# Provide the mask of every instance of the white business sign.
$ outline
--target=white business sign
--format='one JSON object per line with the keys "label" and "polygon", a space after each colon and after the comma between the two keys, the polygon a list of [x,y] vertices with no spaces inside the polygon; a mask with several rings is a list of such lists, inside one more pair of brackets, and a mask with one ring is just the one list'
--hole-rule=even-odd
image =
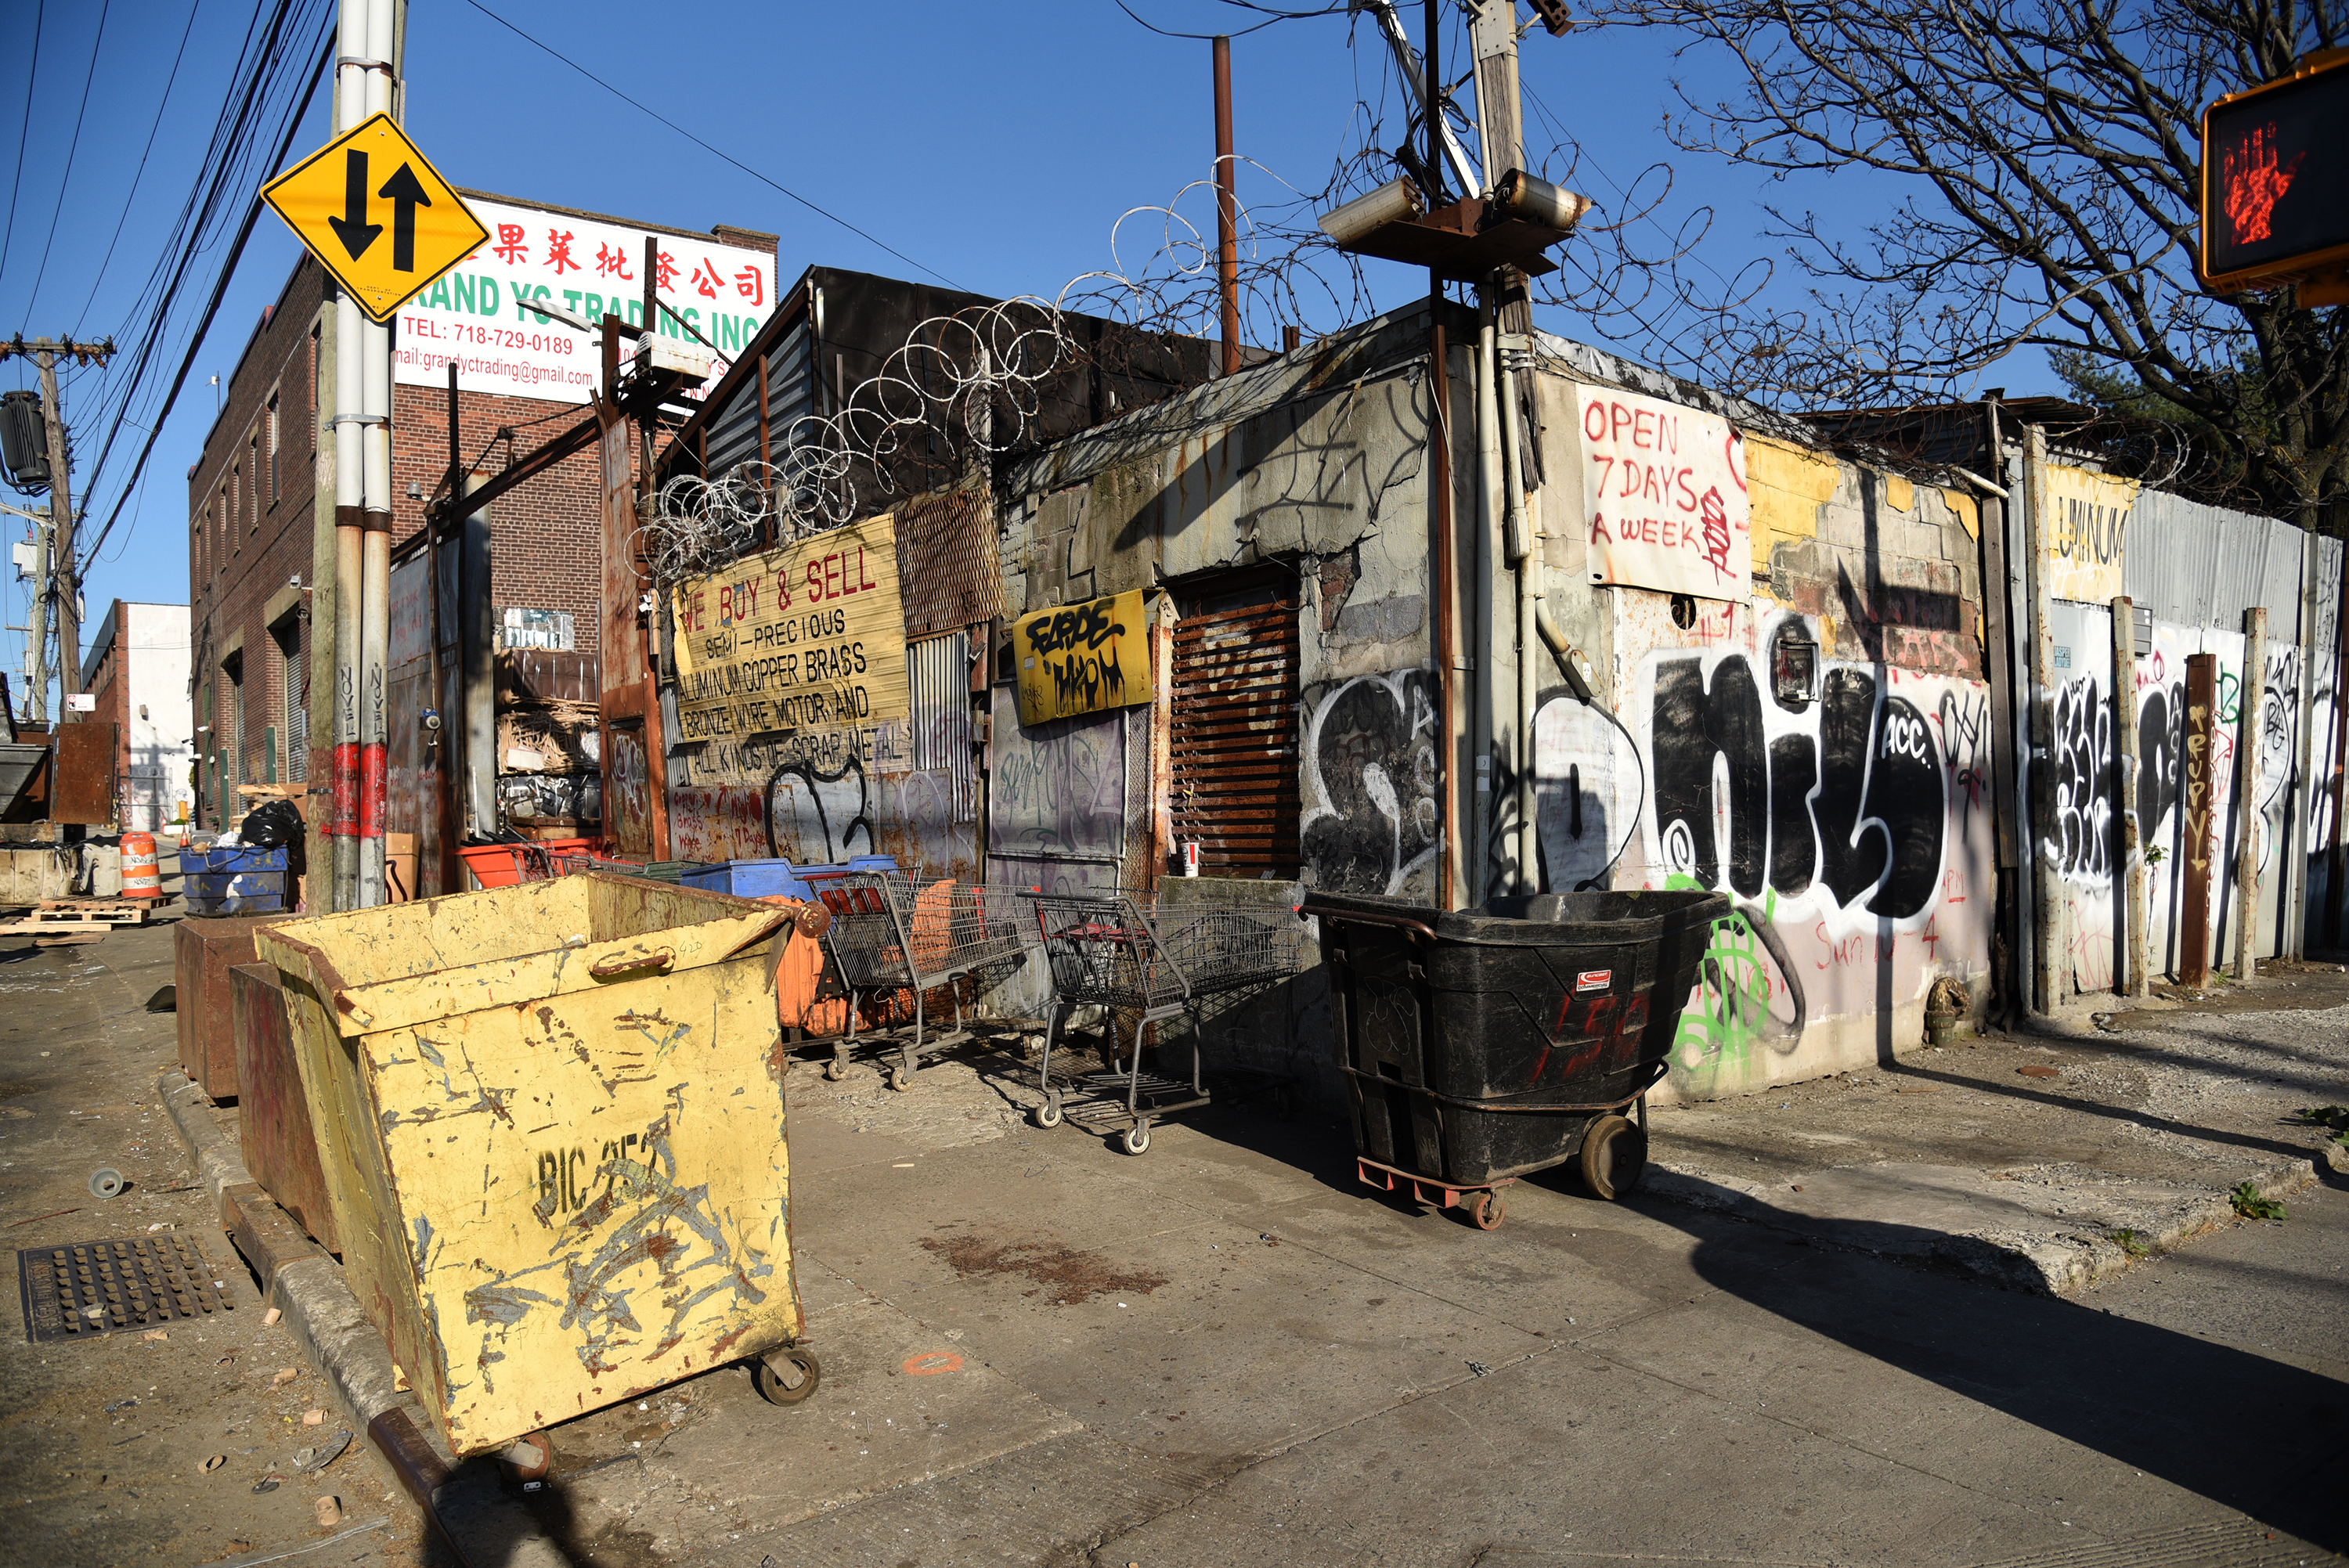
{"label": "white business sign", "polygon": [[1742,439],[1727,420],[1710,413],[1608,388],[1581,384],[1578,388],[1578,423],[1591,581],[1720,600],[1744,600],[1751,595],[1753,562],[1750,517]]}
{"label": "white business sign", "polygon": [[[445,387],[449,364],[458,365],[460,389],[585,405],[601,375],[597,339],[529,307],[544,299],[592,322],[615,313],[640,332],[647,231],[554,211],[471,198],[468,204],[489,231],[490,240],[399,308],[395,335],[395,379],[400,383]],[[718,353],[709,381],[683,394],[692,400],[715,385],[772,311],[776,289],[772,253],[657,232],[659,299],[709,341]],[[664,310],[659,330],[685,336]]]}

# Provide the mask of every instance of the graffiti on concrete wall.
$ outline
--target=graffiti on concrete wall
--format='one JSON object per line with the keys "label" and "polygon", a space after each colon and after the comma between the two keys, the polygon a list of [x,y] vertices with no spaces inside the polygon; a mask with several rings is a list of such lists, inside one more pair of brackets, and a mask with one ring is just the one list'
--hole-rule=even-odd
{"label": "graffiti on concrete wall", "polygon": [[1145,722],[1130,709],[1052,720],[1032,727],[1019,724],[1010,686],[994,687],[988,853],[1017,863],[1004,874],[1037,886],[1088,886],[1114,882],[1126,850],[1126,820],[1128,726]]}
{"label": "graffiti on concrete wall", "polygon": [[2068,881],[2109,890],[2113,875],[2116,824],[2113,809],[2116,792],[2113,717],[2104,679],[2087,674],[2059,685],[2051,702],[2050,749],[2053,808],[2047,852],[2058,874]]}
{"label": "graffiti on concrete wall", "polygon": [[1765,655],[1777,623],[1743,616],[1733,637],[1698,648],[1669,647],[1639,654],[1622,681],[1622,711],[1647,769],[1648,798],[1640,803],[1638,772],[1604,718],[1564,696],[1543,704],[1536,725],[1545,886],[1564,892],[1614,851],[1597,848],[1596,820],[1637,824],[1612,885],[1715,889],[1733,895],[1733,914],[1716,923],[1682,1014],[1671,1064],[1676,1090],[1701,1097],[1757,1087],[1828,1026],[1874,1031],[1880,1049],[1889,1046],[1895,1009],[1916,1010],[1935,977],[1974,977],[1988,971],[1993,871],[1988,689],[1977,681],[1872,664],[1826,663],[1812,694],[1782,699],[1767,686]]}
{"label": "graffiti on concrete wall", "polygon": [[1426,892],[1439,851],[1437,689],[1433,673],[1418,669],[1360,677],[1306,693],[1300,860],[1309,885],[1321,891],[1407,895]]}

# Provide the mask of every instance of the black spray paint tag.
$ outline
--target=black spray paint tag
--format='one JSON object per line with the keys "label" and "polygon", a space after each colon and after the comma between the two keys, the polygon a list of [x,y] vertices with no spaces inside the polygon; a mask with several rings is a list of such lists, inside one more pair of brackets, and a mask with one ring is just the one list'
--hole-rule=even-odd
{"label": "black spray paint tag", "polygon": [[1609,985],[1611,979],[1611,970],[1586,970],[1578,974],[1575,988],[1576,993],[1605,989]]}

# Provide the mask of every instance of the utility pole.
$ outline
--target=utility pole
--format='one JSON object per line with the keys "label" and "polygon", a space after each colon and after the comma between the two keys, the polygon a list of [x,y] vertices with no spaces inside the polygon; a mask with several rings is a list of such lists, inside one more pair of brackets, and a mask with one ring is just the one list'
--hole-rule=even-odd
{"label": "utility pole", "polygon": [[[61,698],[82,689],[79,653],[80,582],[74,552],[75,510],[72,504],[67,444],[56,372],[57,360],[61,355],[83,365],[105,363],[115,352],[111,338],[97,343],[76,342],[72,338],[26,340],[20,336],[0,346],[0,361],[21,354],[34,356],[38,366],[50,476],[50,523],[36,545],[37,580],[31,633],[36,642],[33,700],[37,715],[46,712],[48,605],[54,597]],[[60,721],[68,717],[61,700]]]}
{"label": "utility pole", "polygon": [[1216,174],[1218,203],[1219,276],[1223,338],[1222,365],[1225,377],[1236,376],[1242,367],[1237,285],[1236,170],[1232,114],[1229,36],[1218,35],[1212,39],[1215,129],[1216,147]]}

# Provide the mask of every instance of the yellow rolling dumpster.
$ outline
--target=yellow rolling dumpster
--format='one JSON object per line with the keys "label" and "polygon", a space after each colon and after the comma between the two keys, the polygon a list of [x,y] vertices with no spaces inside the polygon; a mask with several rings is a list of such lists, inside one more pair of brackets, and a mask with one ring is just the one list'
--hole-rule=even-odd
{"label": "yellow rolling dumpster", "polygon": [[768,1398],[792,1403],[814,1388],[790,1241],[784,1062],[773,983],[787,945],[800,936],[792,910],[625,876],[587,873],[262,927],[259,955],[280,971],[295,1057],[353,1290],[455,1454],[496,1451],[558,1422],[730,1361],[750,1361]]}

